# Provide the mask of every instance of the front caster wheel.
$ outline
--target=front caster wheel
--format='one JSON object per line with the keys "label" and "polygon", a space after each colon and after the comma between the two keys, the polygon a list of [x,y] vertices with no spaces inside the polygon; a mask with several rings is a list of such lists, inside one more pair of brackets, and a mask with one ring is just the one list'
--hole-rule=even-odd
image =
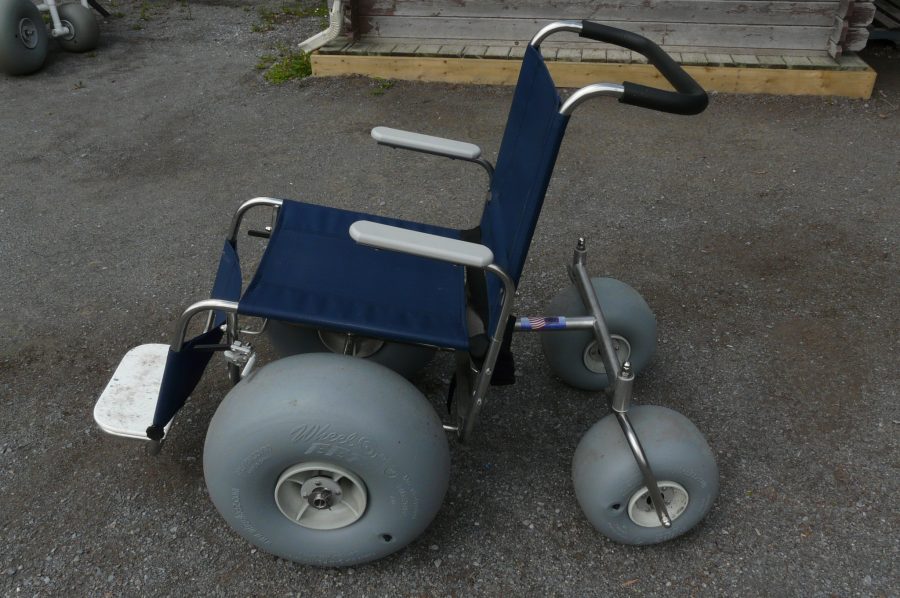
{"label": "front caster wheel", "polygon": [[[656,350],[656,322],[654,314],[639,293],[627,284],[611,278],[593,278],[592,283],[612,339],[620,364],[629,361],[635,374],[639,373],[651,359]],[[543,352],[550,367],[563,381],[574,387],[585,390],[601,390],[610,384],[597,342],[592,331],[577,330],[541,334]],[[589,316],[576,287],[570,286],[554,297],[548,308],[548,314],[564,316]]]}
{"label": "front caster wheel", "polygon": [[69,3],[58,6],[59,16],[62,24],[70,30],[68,34],[57,39],[64,50],[78,53],[92,50],[98,46],[100,32],[98,23],[91,10],[78,3]]}
{"label": "front caster wheel", "polygon": [[629,410],[628,415],[644,449],[672,521],[672,526],[667,530],[660,523],[639,469],[615,416],[611,414],[601,419],[583,437],[574,453],[572,473],[576,496],[583,512],[596,529],[611,539],[624,544],[654,544],[669,540],[690,530],[708,513],[718,492],[718,469],[712,452],[699,430],[684,416],[672,410],[657,406],[637,406]]}
{"label": "front caster wheel", "polygon": [[325,352],[340,354],[348,354],[383,365],[409,378],[428,364],[435,354],[435,349],[426,347],[357,336],[273,320],[269,320],[267,327],[267,334],[276,353],[283,357],[299,354]]}
{"label": "front caster wheel", "polygon": [[420,535],[437,514],[448,486],[450,461],[448,443],[439,418],[422,394],[400,375],[375,363],[333,354],[308,354],[284,358],[252,372],[228,393],[211,420],[204,448],[204,472],[211,499],[231,527],[250,542],[268,552],[299,563],[324,566],[346,566],[376,560],[403,548]]}
{"label": "front caster wheel", "polygon": [[0,71],[10,75],[26,75],[39,70],[45,61],[49,43],[49,37],[39,9],[29,0],[0,0]]}

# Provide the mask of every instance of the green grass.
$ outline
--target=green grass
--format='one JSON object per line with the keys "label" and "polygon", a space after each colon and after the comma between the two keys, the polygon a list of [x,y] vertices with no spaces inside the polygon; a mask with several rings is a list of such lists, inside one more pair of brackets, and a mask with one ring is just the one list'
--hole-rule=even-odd
{"label": "green grass", "polygon": [[383,95],[386,91],[391,89],[395,85],[395,81],[374,77],[374,87],[370,93],[375,96],[379,96]]}
{"label": "green grass", "polygon": [[[301,79],[310,76],[312,73],[310,58],[310,54],[300,51],[292,51],[282,55],[280,59],[272,65],[264,75],[265,79],[271,83],[278,85],[294,79]],[[257,67],[262,63],[262,58]]]}

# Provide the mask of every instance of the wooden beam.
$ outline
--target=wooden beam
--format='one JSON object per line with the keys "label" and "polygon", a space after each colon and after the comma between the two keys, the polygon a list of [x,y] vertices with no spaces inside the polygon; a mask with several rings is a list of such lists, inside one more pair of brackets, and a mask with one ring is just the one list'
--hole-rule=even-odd
{"label": "wooden beam", "polygon": [[[649,21],[626,21],[598,20],[597,22],[637,33],[665,46],[693,46],[709,48],[726,47],[749,48],[770,48],[784,50],[824,50],[834,27],[835,17],[831,14],[826,25],[794,25],[723,24],[699,22],[664,23]],[[512,42],[527,40],[546,23],[547,19],[521,18],[369,16],[359,15],[359,33],[369,39],[382,38],[475,39]],[[563,33],[554,36],[553,40],[595,44],[590,40],[585,40],[572,33]],[[843,19],[837,18],[838,23],[843,23]]]}
{"label": "wooden beam", "polygon": [[[405,80],[475,84],[515,85],[521,63],[514,60],[443,58],[425,57],[399,57],[313,54],[312,61],[314,77],[357,75]],[[761,93],[781,95],[830,95],[857,98],[870,98],[877,74],[870,68],[855,70],[788,69],[700,66],[689,66],[685,69],[707,89],[727,93]],[[628,81],[667,88],[667,84],[653,66],[642,64],[583,63],[553,62],[547,64],[559,87],[577,87],[602,81],[617,82]]]}
{"label": "wooden beam", "polygon": [[361,16],[386,17],[498,18],[540,19],[544,20],[579,19],[614,21],[651,21],[673,23],[705,22],[722,24],[727,23],[736,24],[829,26],[841,0],[573,0],[549,2],[545,0],[476,0],[467,2],[458,0],[366,0],[359,2],[357,11]]}

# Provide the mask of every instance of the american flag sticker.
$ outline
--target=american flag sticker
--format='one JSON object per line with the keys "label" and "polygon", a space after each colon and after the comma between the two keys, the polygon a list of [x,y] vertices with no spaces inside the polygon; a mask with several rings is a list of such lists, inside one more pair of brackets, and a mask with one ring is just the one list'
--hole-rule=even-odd
{"label": "american flag sticker", "polygon": [[521,317],[518,322],[521,330],[545,330],[566,329],[566,321],[565,317]]}

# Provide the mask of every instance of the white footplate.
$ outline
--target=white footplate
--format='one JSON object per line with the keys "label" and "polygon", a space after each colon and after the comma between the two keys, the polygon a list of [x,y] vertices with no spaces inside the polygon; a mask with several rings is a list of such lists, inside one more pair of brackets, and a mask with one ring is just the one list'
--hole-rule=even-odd
{"label": "white footplate", "polygon": [[135,347],[126,353],[96,404],[94,410],[94,418],[99,427],[105,432],[118,436],[147,440],[146,430],[151,425],[163,376],[169,348],[168,344],[146,344]]}

